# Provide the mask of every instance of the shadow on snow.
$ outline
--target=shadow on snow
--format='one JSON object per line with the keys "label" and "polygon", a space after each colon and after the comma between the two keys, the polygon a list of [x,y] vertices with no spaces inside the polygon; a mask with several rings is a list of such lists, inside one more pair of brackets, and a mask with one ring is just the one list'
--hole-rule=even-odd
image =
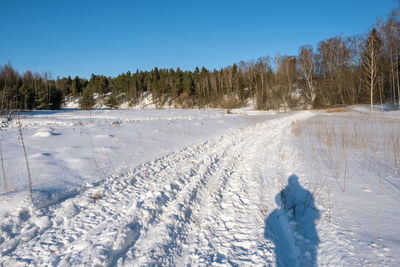
{"label": "shadow on snow", "polygon": [[264,237],[272,241],[275,246],[276,266],[317,266],[317,250],[320,241],[316,229],[316,220],[320,218],[319,210],[315,207],[314,198],[312,194],[301,186],[296,175],[291,175],[288,179],[288,184],[275,198],[277,204],[280,208],[273,211],[268,217],[265,222],[265,226]]}

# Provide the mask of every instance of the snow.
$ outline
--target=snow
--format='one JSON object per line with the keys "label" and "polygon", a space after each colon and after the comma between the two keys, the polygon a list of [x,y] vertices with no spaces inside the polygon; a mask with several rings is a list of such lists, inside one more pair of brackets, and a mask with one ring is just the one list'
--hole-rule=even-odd
{"label": "snow", "polygon": [[65,103],[64,108],[69,109],[78,109],[80,105],[79,106],[79,102],[80,98],[78,97],[68,97],[66,98],[65,99]]}
{"label": "snow", "polygon": [[11,266],[39,265],[54,266],[74,265],[127,266],[160,265],[205,265],[362,266],[366,265],[399,266],[400,236],[398,207],[400,200],[400,167],[399,111],[381,111],[370,115],[367,107],[353,106],[344,112],[306,111],[281,114],[239,108],[228,115],[224,110],[92,110],[36,111],[19,115],[33,181],[33,205],[30,201],[27,172],[16,119],[2,125],[1,142],[7,185],[0,181],[0,256],[0,265]]}
{"label": "snow", "polygon": [[[304,142],[295,141],[304,158],[311,163],[307,172],[312,176],[316,177],[313,182],[323,184],[325,193],[319,196],[329,203],[327,213],[329,219],[343,239],[347,240],[348,262],[352,265],[366,265],[395,266],[399,264],[398,247],[399,243],[396,237],[400,235],[398,224],[400,220],[400,215],[396,210],[399,203],[399,138],[399,132],[400,128],[398,111],[369,114],[340,113],[327,115],[318,115],[308,121],[304,121],[300,135]],[[328,249],[327,253],[331,253]]]}

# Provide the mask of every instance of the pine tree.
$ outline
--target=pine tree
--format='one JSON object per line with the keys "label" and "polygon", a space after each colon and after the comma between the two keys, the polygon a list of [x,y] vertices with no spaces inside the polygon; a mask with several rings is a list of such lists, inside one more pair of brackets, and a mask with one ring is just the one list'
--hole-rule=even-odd
{"label": "pine tree", "polygon": [[89,88],[85,88],[83,91],[83,94],[79,102],[81,109],[87,109],[85,110],[92,109],[95,104],[95,100],[92,92],[90,92]]}
{"label": "pine tree", "polygon": [[25,110],[29,110],[33,109],[34,105],[34,93],[32,89],[27,86],[28,85],[23,84],[19,89],[20,93],[22,94],[23,100],[23,107]]}
{"label": "pine tree", "polygon": [[80,80],[78,76],[77,75],[74,79],[73,81],[72,79],[71,86],[71,90],[73,95],[79,95],[82,91],[82,86]]}
{"label": "pine tree", "polygon": [[105,103],[107,107],[111,109],[115,109],[118,108],[118,103],[117,99],[115,95],[115,92],[113,92],[109,97],[106,102],[107,103]]}

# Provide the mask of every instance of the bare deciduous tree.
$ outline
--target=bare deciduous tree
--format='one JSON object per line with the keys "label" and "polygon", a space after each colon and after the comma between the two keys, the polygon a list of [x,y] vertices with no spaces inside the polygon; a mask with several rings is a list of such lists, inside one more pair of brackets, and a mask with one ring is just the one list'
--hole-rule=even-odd
{"label": "bare deciduous tree", "polygon": [[374,28],[369,35],[365,46],[361,68],[362,68],[362,73],[361,80],[364,87],[369,93],[370,98],[371,112],[373,112],[373,105],[374,93],[376,89],[377,85],[378,73],[378,63],[381,52],[382,41],[381,41],[375,28]]}
{"label": "bare deciduous tree", "polygon": [[299,61],[300,71],[302,76],[306,83],[307,87],[307,89],[304,94],[307,102],[310,104],[312,104],[315,98],[315,89],[314,68],[314,55],[313,50],[311,46],[302,46],[300,49],[299,58],[298,63]]}

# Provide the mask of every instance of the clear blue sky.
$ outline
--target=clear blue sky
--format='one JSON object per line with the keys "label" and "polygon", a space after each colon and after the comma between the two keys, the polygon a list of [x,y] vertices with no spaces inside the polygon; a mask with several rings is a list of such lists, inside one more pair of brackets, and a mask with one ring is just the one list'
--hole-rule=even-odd
{"label": "clear blue sky", "polygon": [[314,46],[321,40],[342,34],[349,35],[365,32],[376,22],[377,16],[384,17],[399,4],[392,0],[309,0],[299,1],[235,0],[129,1],[53,0],[49,1],[39,0],[1,0],[0,5],[0,64],[5,64],[10,60],[14,68],[23,71],[28,69],[40,72],[50,71],[53,77],[75,75],[90,77],[91,73],[113,76],[129,70],[148,70],[156,66],[160,68],[179,67],[184,70],[192,70],[197,66],[217,69],[234,63],[277,53],[284,55],[295,55],[301,45],[310,44]]}

